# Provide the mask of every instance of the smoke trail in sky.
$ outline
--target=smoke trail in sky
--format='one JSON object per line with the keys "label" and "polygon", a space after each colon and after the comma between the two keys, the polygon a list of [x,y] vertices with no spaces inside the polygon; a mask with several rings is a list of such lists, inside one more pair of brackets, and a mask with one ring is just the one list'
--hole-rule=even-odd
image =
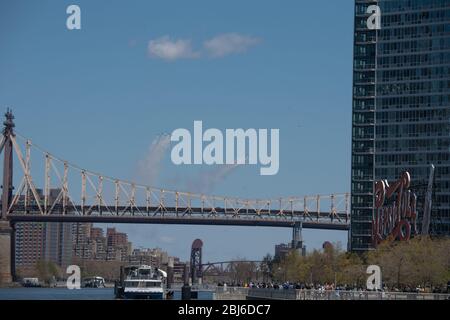
{"label": "smoke trail in sky", "polygon": [[161,164],[167,151],[170,146],[170,135],[164,134],[157,137],[152,143],[146,156],[144,160],[140,161],[138,171],[140,176],[139,178],[144,184],[154,186],[152,185],[156,185],[159,174],[161,170],[162,165]]}
{"label": "smoke trail in sky", "polygon": [[[232,164],[230,165],[218,165],[211,168],[203,169],[202,167],[195,175],[179,175],[171,179],[170,184],[172,188],[182,191],[188,191],[194,193],[202,193],[209,194],[240,166],[242,164]],[[162,187],[159,185],[158,178],[162,170],[162,163],[171,143],[169,134],[163,134],[155,138],[155,139],[150,146],[145,158],[139,162],[138,173],[139,177],[138,178],[143,184],[158,187]]]}
{"label": "smoke trail in sky", "polygon": [[209,194],[214,190],[214,188],[222,182],[242,164],[233,164],[231,165],[220,165],[214,169],[202,171],[196,176],[189,178],[187,182],[187,187],[191,192]]}

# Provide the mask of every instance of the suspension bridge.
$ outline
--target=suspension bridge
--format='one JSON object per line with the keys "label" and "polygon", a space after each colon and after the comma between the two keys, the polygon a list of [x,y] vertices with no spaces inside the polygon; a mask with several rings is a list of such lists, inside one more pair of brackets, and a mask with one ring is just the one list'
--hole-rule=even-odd
{"label": "suspension bridge", "polygon": [[[0,235],[0,281],[10,279],[11,265],[14,270],[14,224],[21,222],[67,222],[163,224],[247,226],[284,227],[293,228],[293,241],[300,239],[301,228],[335,230],[348,230],[350,225],[349,193],[322,195],[280,197],[271,199],[251,199],[193,193],[188,191],[177,191],[138,184],[133,182],[115,178],[85,169],[58,157],[36,145],[28,138],[16,133],[13,113],[9,109],[5,115],[3,134],[0,139],[0,153],[3,153],[3,178],[1,204]],[[43,186],[39,188],[35,181],[44,176]],[[19,178],[15,183],[13,177]]]}

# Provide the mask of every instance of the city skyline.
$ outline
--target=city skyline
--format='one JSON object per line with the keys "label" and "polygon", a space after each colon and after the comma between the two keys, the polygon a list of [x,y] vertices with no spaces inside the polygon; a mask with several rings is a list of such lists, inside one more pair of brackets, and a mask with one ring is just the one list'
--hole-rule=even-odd
{"label": "city skyline", "polygon": [[[68,309],[84,313],[126,312],[142,303],[146,311],[177,318],[278,317],[289,308],[329,301],[338,304],[373,301],[400,302],[450,301],[450,0],[324,0],[320,1],[228,0],[224,1],[142,0],[0,0],[0,159],[1,177],[0,258],[0,300],[11,310],[62,316]],[[84,301],[95,306],[69,308]],[[328,307],[331,317],[339,311]]]}

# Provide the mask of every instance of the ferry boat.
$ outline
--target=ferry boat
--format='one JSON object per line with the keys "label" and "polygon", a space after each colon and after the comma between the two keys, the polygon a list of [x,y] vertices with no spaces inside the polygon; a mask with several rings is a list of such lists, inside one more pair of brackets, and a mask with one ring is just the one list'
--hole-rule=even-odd
{"label": "ferry boat", "polygon": [[142,265],[140,266],[135,266],[121,267],[121,277],[118,283],[116,281],[115,290],[116,298],[123,299],[158,299],[156,300],[164,299],[165,288],[167,276],[167,273],[163,270],[146,265]]}

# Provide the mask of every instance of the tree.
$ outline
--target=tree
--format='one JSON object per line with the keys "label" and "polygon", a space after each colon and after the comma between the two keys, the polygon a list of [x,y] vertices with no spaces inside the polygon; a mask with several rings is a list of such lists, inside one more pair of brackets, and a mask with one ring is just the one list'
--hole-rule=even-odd
{"label": "tree", "polygon": [[44,281],[45,284],[50,285],[52,281],[61,276],[61,272],[60,268],[54,263],[55,262],[44,260],[39,260],[36,264],[36,269],[38,278],[43,281]]}
{"label": "tree", "polygon": [[273,258],[270,254],[267,254],[263,259],[261,263],[260,264],[260,269],[263,275],[263,282],[269,282],[269,278],[270,280],[273,276],[273,267],[274,263]]}
{"label": "tree", "polygon": [[381,243],[377,249],[368,254],[368,260],[370,264],[376,264],[381,267],[383,282],[390,287],[396,287],[400,289],[407,287],[414,288],[419,285],[422,287],[435,287],[443,285],[448,281],[450,273],[450,239],[439,239],[433,240],[428,237],[422,237],[418,236],[408,241],[386,242]]}
{"label": "tree", "polygon": [[361,257],[356,254],[352,253],[344,253],[339,256],[337,278],[337,285],[346,285],[352,287],[359,287],[363,286],[366,280],[367,276],[365,272],[365,267]]}
{"label": "tree", "polygon": [[81,269],[81,277],[86,278],[96,276],[100,276],[108,280],[117,280],[120,275],[120,267],[125,264],[120,261],[115,261],[93,260],[83,260],[79,258],[74,259],[73,263],[79,265]]}
{"label": "tree", "polygon": [[390,288],[396,287],[403,290],[408,287],[412,289],[418,286],[431,288],[444,287],[450,278],[450,239],[432,239],[428,237],[416,237],[408,241],[386,241],[380,244],[377,249],[369,252],[365,256],[343,251],[339,243],[327,246],[322,250],[315,250],[304,257],[300,256],[297,251],[292,251],[281,260],[272,266],[274,280],[278,282],[299,282],[305,284],[334,284],[342,286],[346,285],[350,287],[364,287],[367,279],[366,269],[369,264],[380,265],[383,283]]}
{"label": "tree", "polygon": [[256,264],[254,262],[240,261],[238,261],[243,259],[237,258],[237,262],[233,262],[230,267],[230,276],[233,282],[236,283],[243,284],[247,284],[252,281],[255,277],[257,268]]}

